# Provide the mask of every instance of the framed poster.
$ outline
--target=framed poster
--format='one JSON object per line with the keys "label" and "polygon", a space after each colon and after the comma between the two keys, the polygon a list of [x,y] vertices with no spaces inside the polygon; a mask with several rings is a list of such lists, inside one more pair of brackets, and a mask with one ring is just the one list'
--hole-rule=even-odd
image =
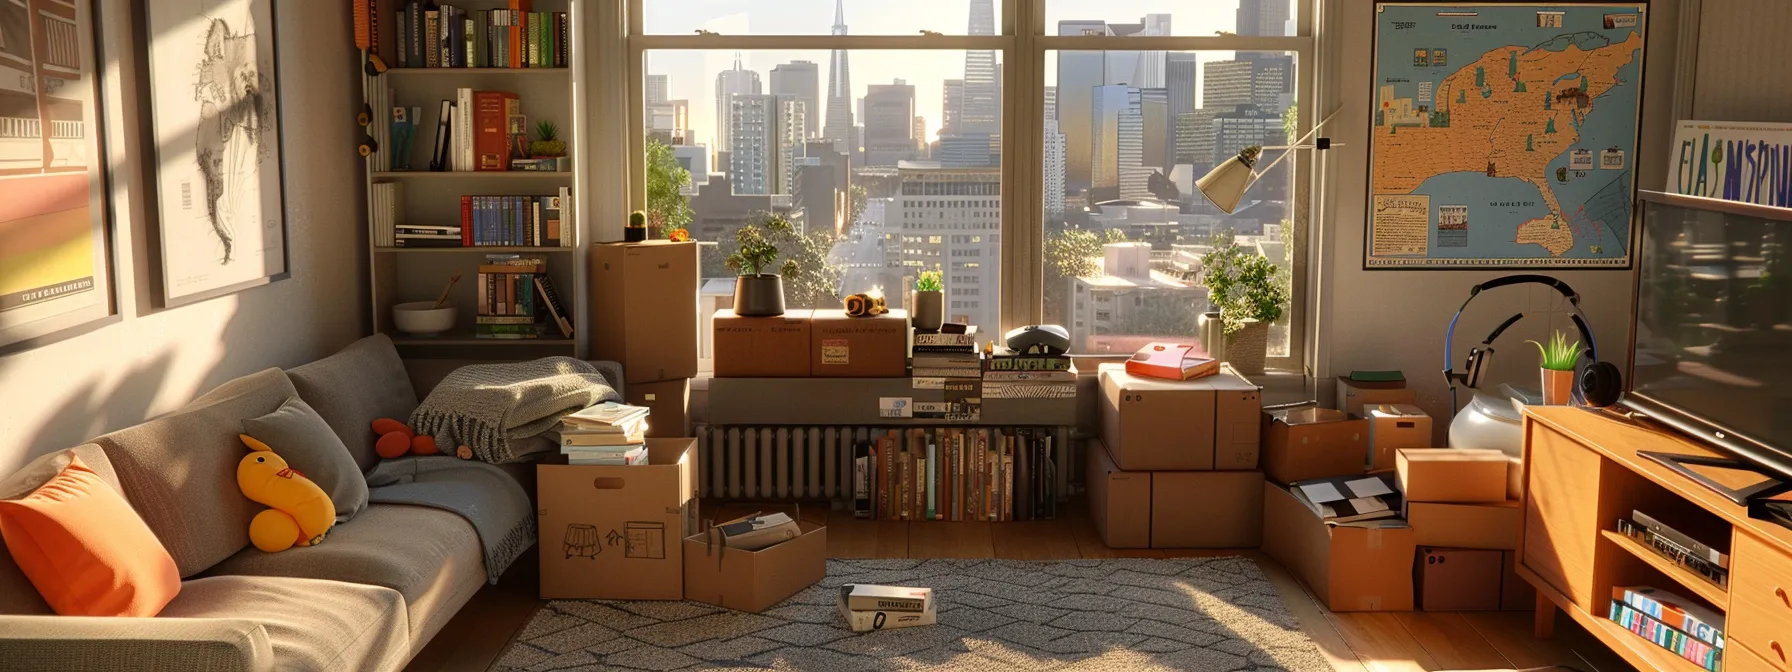
{"label": "framed poster", "polygon": [[145,4],[157,173],[158,232],[164,305],[177,305],[222,295],[287,277],[287,267],[275,50],[273,0],[158,0]]}
{"label": "framed poster", "polygon": [[1445,4],[1377,1],[1376,7],[1367,228],[1364,249],[1365,269],[1475,269],[1630,268],[1635,241],[1633,204],[1647,2],[1550,4],[1509,2]]}
{"label": "framed poster", "polygon": [[0,353],[19,343],[112,316],[114,311],[107,229],[108,217],[98,98],[93,3],[44,0],[10,0],[0,3]]}

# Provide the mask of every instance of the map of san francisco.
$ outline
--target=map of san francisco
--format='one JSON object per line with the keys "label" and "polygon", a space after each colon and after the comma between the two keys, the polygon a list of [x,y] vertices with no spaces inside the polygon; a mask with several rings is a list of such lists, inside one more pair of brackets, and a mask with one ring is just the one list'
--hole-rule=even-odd
{"label": "map of san francisco", "polygon": [[1372,203],[1365,263],[1370,267],[1621,267],[1629,265],[1633,176],[1644,29],[1642,5],[1439,5],[1379,4],[1370,177]]}

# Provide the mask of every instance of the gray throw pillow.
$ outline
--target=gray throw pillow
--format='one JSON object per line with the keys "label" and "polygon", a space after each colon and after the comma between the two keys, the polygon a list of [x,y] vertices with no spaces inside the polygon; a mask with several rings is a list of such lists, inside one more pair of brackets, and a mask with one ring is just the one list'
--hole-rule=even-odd
{"label": "gray throw pillow", "polygon": [[244,433],[268,445],[292,467],[305,475],[329,495],[335,508],[337,524],[347,522],[367,506],[369,496],[365,478],[347,448],[325,420],[310,405],[294,395],[272,413],[244,421]]}

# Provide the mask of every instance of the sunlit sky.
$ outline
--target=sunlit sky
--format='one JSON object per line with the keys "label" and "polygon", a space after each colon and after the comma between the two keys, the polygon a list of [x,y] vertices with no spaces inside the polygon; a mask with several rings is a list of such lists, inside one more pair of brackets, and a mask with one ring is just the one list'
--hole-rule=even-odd
{"label": "sunlit sky", "polygon": [[[834,0],[647,0],[644,19],[647,33],[686,35],[700,29],[722,34],[828,34],[834,19]],[[892,51],[870,50],[849,53],[854,98],[863,97],[869,84],[887,84],[898,78],[916,86],[916,113],[926,120],[929,141],[935,139],[940,126],[944,80],[963,77],[964,51]],[[1115,23],[1137,23],[1146,13],[1169,13],[1175,35],[1207,35],[1235,29],[1238,0],[1046,0],[1047,30],[1055,34],[1058,21],[1099,19]],[[970,0],[845,0],[845,19],[851,35],[916,35],[922,30],[961,35],[967,32]],[[699,142],[713,146],[715,73],[732,68],[735,51],[658,51],[647,54],[647,73],[669,75],[669,98],[689,100],[689,120]],[[829,60],[828,51],[777,51],[740,52],[743,67],[759,73],[763,90],[769,91],[771,69],[780,63],[805,59],[819,64],[819,106],[825,107]],[[1049,56],[1046,61],[1046,84],[1056,84],[1056,59]],[[1232,52],[1207,52],[1200,55],[1201,61],[1232,59]],[[999,26],[1001,1],[994,1]]]}

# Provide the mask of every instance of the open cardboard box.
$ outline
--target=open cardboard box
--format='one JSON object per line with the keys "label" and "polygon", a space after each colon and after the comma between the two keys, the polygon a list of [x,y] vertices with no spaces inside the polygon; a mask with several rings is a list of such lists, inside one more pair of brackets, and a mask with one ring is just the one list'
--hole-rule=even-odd
{"label": "open cardboard box", "polygon": [[562,598],[673,600],[683,599],[684,567],[682,538],[695,529],[698,505],[696,494],[697,454],[695,438],[647,439],[649,464],[629,466],[545,464],[537,465],[538,525],[540,544],[540,594],[543,599]]}
{"label": "open cardboard box", "polygon": [[799,519],[800,535],[769,547],[752,551],[727,547],[722,542],[716,525],[705,533],[688,536],[683,541],[685,598],[741,611],[760,612],[819,582],[826,574],[827,543],[825,525]]}
{"label": "open cardboard box", "polygon": [[1357,524],[1328,525],[1289,491],[1272,483],[1264,484],[1263,550],[1300,578],[1331,611],[1411,611],[1414,603],[1413,565],[1415,550],[1413,530],[1398,520],[1380,520]]}

